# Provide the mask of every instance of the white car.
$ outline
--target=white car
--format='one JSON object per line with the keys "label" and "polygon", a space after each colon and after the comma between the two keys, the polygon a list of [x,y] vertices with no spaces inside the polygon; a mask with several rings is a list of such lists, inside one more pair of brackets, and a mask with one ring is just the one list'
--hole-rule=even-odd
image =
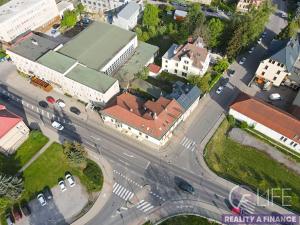
{"label": "white car", "polygon": [[244,56],[239,62],[240,65],[243,65],[246,60],[246,58]]}
{"label": "white car", "polygon": [[224,87],[223,86],[219,86],[217,90],[216,91],[216,92],[218,95],[221,94],[222,90],[223,92]]}
{"label": "white car", "polygon": [[251,47],[248,52],[251,54],[254,50],[256,48],[252,47]]}
{"label": "white car", "polygon": [[37,198],[39,202],[41,205],[41,206],[45,206],[47,203],[43,194],[41,193],[39,194],[38,194]]}
{"label": "white car", "polygon": [[66,105],[63,100],[59,99],[55,102],[62,108],[64,108]]}
{"label": "white car", "polygon": [[259,44],[261,44],[262,40],[262,37],[260,37],[257,42]]}
{"label": "white car", "polygon": [[58,183],[59,186],[62,192],[66,191],[67,190],[65,184],[66,183],[62,180],[61,179]]}
{"label": "white car", "polygon": [[59,123],[55,121],[51,124],[53,125],[51,126],[58,130],[60,130],[60,131],[64,129],[64,126],[63,126]]}
{"label": "white car", "polygon": [[270,95],[269,98],[269,99],[274,101],[277,100],[281,100],[281,98],[280,94],[276,93],[274,93]]}
{"label": "white car", "polygon": [[75,185],[75,181],[72,175],[71,174],[67,174],[65,177],[68,182],[70,186],[70,187],[74,187]]}

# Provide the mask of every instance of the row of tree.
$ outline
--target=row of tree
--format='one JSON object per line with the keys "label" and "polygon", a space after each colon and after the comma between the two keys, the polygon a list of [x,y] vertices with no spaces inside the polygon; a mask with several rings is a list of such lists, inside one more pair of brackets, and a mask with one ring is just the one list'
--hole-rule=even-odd
{"label": "row of tree", "polygon": [[63,15],[63,17],[61,21],[61,27],[64,27],[69,28],[75,26],[75,25],[77,22],[78,16],[82,17],[81,16],[81,15],[84,11],[84,7],[82,3],[79,3],[76,8],[76,9],[72,11],[70,10],[66,10]]}

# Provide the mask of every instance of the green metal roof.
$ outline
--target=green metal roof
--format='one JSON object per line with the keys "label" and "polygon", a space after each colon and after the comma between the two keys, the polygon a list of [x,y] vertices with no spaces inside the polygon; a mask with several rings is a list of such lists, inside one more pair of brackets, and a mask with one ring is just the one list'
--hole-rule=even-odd
{"label": "green metal roof", "polygon": [[105,23],[99,22],[93,22],[92,24],[76,36],[70,41],[66,43],[64,47],[59,50],[61,53],[77,60],[81,63],[89,67],[99,71],[103,67],[114,57],[116,53],[120,51],[125,45],[136,36],[134,32],[128,31],[120,28],[116,26]]}
{"label": "green metal roof", "polygon": [[77,66],[73,68],[70,72],[65,75],[68,78],[84,85],[89,87],[102,93],[105,93],[117,80],[103,73],[78,64]]}
{"label": "green metal roof", "polygon": [[47,53],[37,60],[39,63],[55,71],[59,72],[63,74],[72,66],[76,63],[76,60],[51,50],[47,52]]}
{"label": "green metal roof", "polygon": [[151,45],[144,42],[139,42],[138,46],[135,50],[135,52],[131,58],[120,68],[114,76],[114,77],[120,81],[128,81],[133,79],[135,74],[142,70],[144,67],[159,49],[157,46]]}

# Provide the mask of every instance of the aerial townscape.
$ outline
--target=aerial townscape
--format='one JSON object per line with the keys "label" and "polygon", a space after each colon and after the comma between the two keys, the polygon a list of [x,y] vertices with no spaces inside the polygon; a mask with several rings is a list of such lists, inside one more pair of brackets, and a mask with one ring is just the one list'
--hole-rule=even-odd
{"label": "aerial townscape", "polygon": [[296,0],[0,0],[0,225],[212,225],[225,224],[300,225],[300,2]]}

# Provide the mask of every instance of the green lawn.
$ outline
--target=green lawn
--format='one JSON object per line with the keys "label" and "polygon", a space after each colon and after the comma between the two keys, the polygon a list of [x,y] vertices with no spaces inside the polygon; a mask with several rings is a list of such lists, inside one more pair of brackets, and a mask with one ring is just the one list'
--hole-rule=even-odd
{"label": "green lawn", "polygon": [[15,154],[14,154],[10,156],[6,156],[0,153],[0,171],[3,173],[9,174],[13,175],[17,173],[17,171],[31,159],[35,153],[36,153],[48,142],[48,138],[38,131],[32,131],[29,136],[27,140],[19,147]]}
{"label": "green lawn", "polygon": [[161,223],[160,225],[218,225],[219,223],[212,222],[207,220],[207,219],[200,217],[192,215],[188,215],[184,216],[179,216],[173,217]]}
{"label": "green lawn", "polygon": [[0,6],[8,2],[10,0],[0,0]]}
{"label": "green lawn", "polygon": [[237,183],[247,185],[254,190],[258,188],[263,192],[270,188],[290,188],[293,190],[286,194],[291,194],[292,198],[290,209],[300,212],[300,176],[289,170],[284,166],[272,159],[266,154],[254,148],[241,145],[230,139],[226,135],[229,125],[226,119],[216,132],[206,147],[205,159],[209,167],[220,176],[233,181]]}
{"label": "green lawn", "polygon": [[[46,186],[52,187],[56,185],[59,179],[60,178],[64,178],[66,172],[69,171],[74,175],[79,177],[82,183],[86,186],[88,191],[97,191],[101,190],[103,181],[100,184],[96,185],[83,173],[83,169],[70,164],[65,157],[63,153],[63,149],[61,145],[57,143],[53,143],[42,155],[25,170],[23,175],[24,181],[25,190],[23,194],[23,198],[30,199],[36,196],[36,193],[40,191]],[[99,167],[97,168],[101,171]]]}

